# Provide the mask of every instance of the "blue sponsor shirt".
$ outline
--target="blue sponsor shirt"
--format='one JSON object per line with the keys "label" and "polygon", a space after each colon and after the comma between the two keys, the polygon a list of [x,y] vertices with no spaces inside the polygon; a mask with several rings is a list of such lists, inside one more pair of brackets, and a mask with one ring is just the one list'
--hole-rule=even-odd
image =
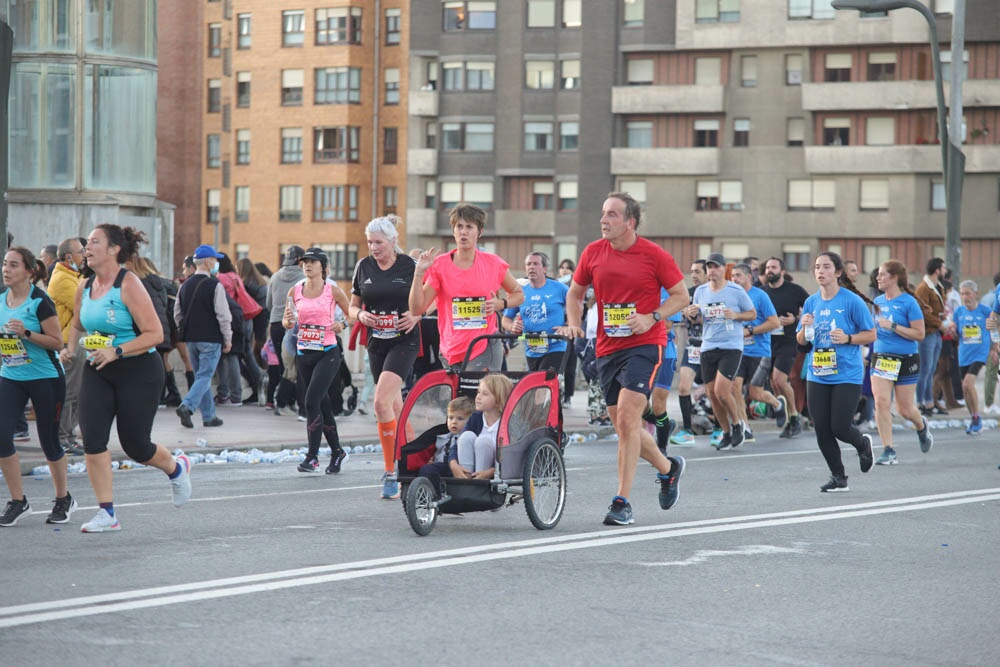
{"label": "blue sponsor shirt", "polygon": [[[742,323],[751,328],[761,324],[770,317],[778,315],[768,294],[755,286],[752,286],[748,293],[758,316],[750,323]],[[752,337],[745,337],[743,352],[746,357],[762,358],[771,356],[770,332],[752,334]]]}
{"label": "blue sponsor shirt", "polygon": [[[802,314],[812,314],[814,318],[814,335],[812,355],[807,375],[808,381],[826,384],[862,384],[864,373],[863,357],[860,344],[834,344],[829,337],[833,329],[839,329],[849,336],[875,328],[874,320],[865,301],[847,289],[841,287],[831,299],[825,301],[819,292],[809,296],[804,304]],[[801,319],[797,325],[796,332],[802,329]]]}
{"label": "blue sponsor shirt", "polygon": [[691,302],[700,306],[703,324],[703,330],[701,350],[726,349],[743,350],[743,322],[725,319],[723,311],[727,308],[735,312],[746,312],[752,310],[754,306],[748,294],[742,287],[728,280],[719,292],[713,291],[710,282],[699,286],[695,291]]}
{"label": "blue sponsor shirt", "polygon": [[[883,294],[875,298],[874,302],[879,308],[879,316],[893,321],[898,325],[912,327],[914,322],[924,320],[921,309],[916,299],[908,293],[904,292],[895,298],[890,300]],[[877,331],[877,338],[874,344],[874,352],[879,353],[899,355],[908,355],[917,354],[919,346],[917,341],[905,338],[891,329],[879,327]]]}
{"label": "blue sponsor shirt", "polygon": [[959,366],[968,366],[976,362],[983,363],[987,362],[991,344],[989,332],[986,328],[986,321],[990,314],[990,309],[980,304],[974,310],[969,310],[964,305],[954,310],[953,317],[959,338],[958,358]]}
{"label": "blue sponsor shirt", "polygon": [[[513,319],[520,313],[524,326],[524,333],[554,333],[554,328],[565,324],[565,308],[568,289],[566,285],[547,277],[545,284],[539,288],[533,287],[530,282],[522,287],[526,298],[520,306],[509,308],[504,311],[504,316]],[[525,337],[526,347],[526,356],[536,358],[552,352],[565,352],[567,343],[563,340],[534,339]]]}
{"label": "blue sponsor shirt", "polygon": [[[64,373],[55,351],[45,349],[34,343],[30,339],[4,333],[2,361],[0,361],[0,377],[18,381],[27,381],[59,377]],[[25,301],[15,307],[9,307],[7,302],[8,292],[7,288],[0,291],[0,324],[5,325],[10,319],[17,319],[22,321],[26,330],[30,330],[34,334],[42,334],[41,322],[57,315],[54,304],[46,293],[36,286],[32,287]]]}

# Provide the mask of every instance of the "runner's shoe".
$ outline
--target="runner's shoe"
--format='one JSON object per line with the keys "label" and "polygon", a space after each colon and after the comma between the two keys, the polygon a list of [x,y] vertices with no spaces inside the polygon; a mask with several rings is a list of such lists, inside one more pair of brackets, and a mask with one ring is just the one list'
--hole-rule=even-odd
{"label": "runner's shoe", "polygon": [[398,499],[400,496],[400,488],[395,473],[385,472],[382,477],[383,486],[380,498],[389,500]]}
{"label": "runner's shoe", "polygon": [[350,458],[349,454],[341,447],[332,457],[330,463],[324,472],[327,474],[336,474],[340,472],[342,464]]}
{"label": "runner's shoe", "polygon": [[15,526],[18,521],[22,516],[30,511],[30,505],[25,497],[21,500],[9,500],[4,511],[0,518],[0,526],[7,527]]}
{"label": "runner's shoe", "polygon": [[839,477],[831,476],[830,480],[825,484],[820,487],[820,491],[825,493],[828,492],[844,492],[849,491],[847,480],[847,477]]}
{"label": "runner's shoe", "polygon": [[803,429],[800,416],[796,415],[789,418],[787,429],[788,433],[788,438],[793,438],[800,434]]}
{"label": "runner's shoe", "polygon": [[672,465],[671,469],[667,474],[657,473],[657,481],[661,486],[659,494],[659,501],[661,509],[668,510],[672,508],[676,503],[679,497],[679,482],[684,472],[686,466],[686,462],[684,458],[680,456],[672,457],[667,457]]}
{"label": "runner's shoe", "polygon": [[95,516],[89,521],[81,526],[81,532],[88,533],[113,532],[121,530],[121,526],[116,516],[111,516],[105,509],[100,508]]}
{"label": "runner's shoe", "polygon": [[723,433],[721,440],[715,445],[717,450],[721,451],[728,448],[732,445],[731,434],[729,433]]}
{"label": "runner's shoe", "polygon": [[718,447],[722,440],[724,436],[722,429],[715,429],[711,435],[709,444],[713,447]]}
{"label": "runner's shoe", "polygon": [[191,478],[190,474],[191,468],[191,464],[190,459],[184,454],[175,457],[175,460],[180,468],[180,473],[174,478],[170,480],[172,488],[173,500],[174,507],[180,507],[187,503],[191,496],[192,492]]}
{"label": "runner's shoe", "polygon": [[922,420],[923,428],[917,431],[917,434],[920,446],[921,452],[926,454],[931,451],[935,440],[929,430],[928,420],[924,419]]}
{"label": "runner's shoe", "polygon": [[297,470],[304,473],[310,473],[314,472],[318,469],[319,465],[318,459],[314,457],[308,457],[298,465]]}
{"label": "runner's shoe", "polygon": [[756,442],[754,434],[750,428],[744,424],[744,439],[743,444],[753,444]]}
{"label": "runner's shoe", "polygon": [[46,519],[46,523],[51,524],[64,524],[68,522],[72,513],[78,508],[75,498],[74,500],[68,492],[64,498],[55,498],[53,509]]}
{"label": "runner's shoe", "polygon": [[628,525],[634,523],[634,520],[631,506],[626,499],[616,496],[609,507],[609,511],[606,515],[603,521],[604,525]]}
{"label": "runner's shoe", "polygon": [[894,465],[899,464],[895,450],[891,447],[886,447],[875,462],[876,465]]}
{"label": "runner's shoe", "polygon": [[695,444],[695,439],[693,434],[686,429],[682,429],[672,435],[669,440],[670,444],[682,447],[693,447]]}
{"label": "runner's shoe", "polygon": [[972,418],[969,425],[966,430],[966,433],[970,435],[979,434],[982,430],[982,426],[981,417],[977,415],[977,416]]}
{"label": "runner's shoe", "polygon": [[730,436],[731,446],[734,448],[742,444],[744,440],[744,429],[745,425],[741,420],[732,425],[731,435]]}
{"label": "runner's shoe", "polygon": [[866,473],[870,471],[873,465],[873,441],[871,435],[867,434],[862,434],[863,442],[862,447],[858,452],[861,472]]}
{"label": "runner's shoe", "polygon": [[780,429],[784,428],[787,422],[788,415],[787,414],[787,400],[785,396],[781,395],[776,398],[779,402],[779,407],[774,410],[774,414],[776,422],[776,426]]}

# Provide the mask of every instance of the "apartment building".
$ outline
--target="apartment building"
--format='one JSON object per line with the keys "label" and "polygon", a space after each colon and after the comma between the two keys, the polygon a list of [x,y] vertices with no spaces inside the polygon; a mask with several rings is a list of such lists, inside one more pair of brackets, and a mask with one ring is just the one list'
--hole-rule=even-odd
{"label": "apartment building", "polygon": [[248,257],[276,268],[287,245],[320,246],[329,254],[331,277],[348,281],[359,255],[366,256],[364,226],[372,217],[395,211],[406,192],[405,156],[399,152],[406,139],[408,33],[407,3],[402,0],[307,0],[277,3],[266,0],[202,0],[201,41],[203,56],[199,85],[201,89],[201,193],[200,238],[237,258]]}
{"label": "apartment building", "polygon": [[[449,244],[445,210],[458,199],[475,201],[491,209],[485,245],[515,261],[532,247],[566,258],[597,236],[600,204],[609,189],[626,189],[646,204],[641,233],[665,246],[683,265],[715,248],[733,259],[749,255],[783,257],[792,271],[807,271],[814,253],[831,248],[871,269],[891,255],[918,271],[930,255],[944,256],[945,204],[927,23],[911,10],[864,14],[834,11],[827,0],[623,0],[604,2],[529,0],[495,2],[414,0],[411,41],[407,216],[412,242]],[[963,90],[966,175],[962,209],[963,273],[983,279],[1000,268],[998,217],[1000,209],[1000,16],[990,0],[968,0],[966,45],[961,58],[967,77]],[[950,37],[951,0],[932,1],[942,39]],[[946,77],[953,57],[944,43],[942,57]]]}

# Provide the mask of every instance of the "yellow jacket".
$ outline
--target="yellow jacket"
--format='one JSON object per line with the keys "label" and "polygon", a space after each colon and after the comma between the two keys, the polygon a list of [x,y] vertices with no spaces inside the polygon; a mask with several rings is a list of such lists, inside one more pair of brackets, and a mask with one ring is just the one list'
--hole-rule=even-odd
{"label": "yellow jacket", "polygon": [[69,332],[75,309],[75,295],[82,278],[78,272],[74,271],[62,262],[57,262],[52,272],[47,291],[49,296],[55,304],[64,344],[68,342]]}

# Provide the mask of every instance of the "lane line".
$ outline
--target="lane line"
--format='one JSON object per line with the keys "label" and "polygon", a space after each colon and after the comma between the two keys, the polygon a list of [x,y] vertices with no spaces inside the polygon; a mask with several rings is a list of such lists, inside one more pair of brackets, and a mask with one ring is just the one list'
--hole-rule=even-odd
{"label": "lane line", "polygon": [[264,592],[389,574],[408,573],[445,567],[582,549],[621,545],[635,542],[861,517],[938,508],[1000,500],[1000,489],[983,489],[844,506],[707,520],[594,533],[585,533],[516,542],[500,543],[418,554],[220,579],[0,608],[0,628],[18,626],[103,613],[111,613]]}

